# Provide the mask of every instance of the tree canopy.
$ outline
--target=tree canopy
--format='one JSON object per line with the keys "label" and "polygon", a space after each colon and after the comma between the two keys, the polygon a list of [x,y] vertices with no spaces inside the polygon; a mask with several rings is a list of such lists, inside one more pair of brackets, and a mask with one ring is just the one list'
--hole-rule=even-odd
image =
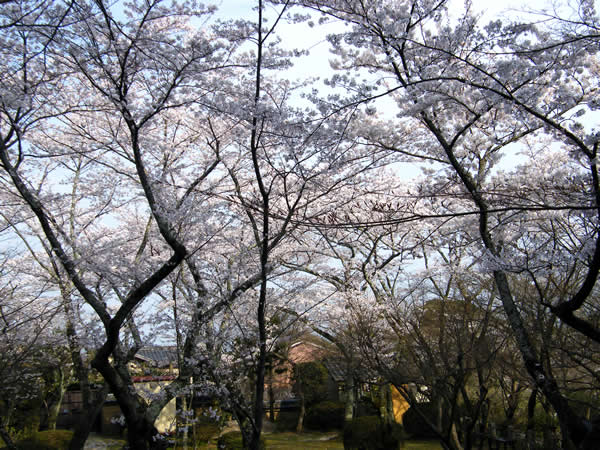
{"label": "tree canopy", "polygon": [[[15,364],[10,390],[28,382],[38,350],[53,345],[68,349],[75,374],[85,392],[90,370],[96,370],[123,410],[131,448],[164,448],[153,422],[171,398],[193,390],[215,397],[239,422],[247,448],[259,448],[264,410],[265,371],[271,354],[299,327],[311,329],[333,342],[351,367],[359,359],[417,404],[415,392],[403,387],[409,380],[445,412],[432,427],[447,448],[470,448],[476,423],[482,422],[497,391],[510,421],[524,388],[557,414],[564,447],[594,448],[598,425],[584,411],[597,411],[599,323],[597,278],[600,271],[600,186],[597,163],[600,18],[593,1],[576,0],[486,22],[469,1],[461,6],[447,0],[257,0],[251,18],[216,19],[217,7],[190,1],[70,1],[11,0],[0,2],[0,219],[2,240],[0,319],[2,356]],[[135,393],[128,362],[142,346],[159,341],[178,346],[179,375],[148,402]],[[293,63],[309,50],[289,45],[291,26],[325,34],[330,51],[323,78],[296,79]],[[70,446],[80,449],[88,434],[83,421]],[[86,393],[91,416],[104,399]],[[2,438],[12,447],[8,419],[2,423]]]}

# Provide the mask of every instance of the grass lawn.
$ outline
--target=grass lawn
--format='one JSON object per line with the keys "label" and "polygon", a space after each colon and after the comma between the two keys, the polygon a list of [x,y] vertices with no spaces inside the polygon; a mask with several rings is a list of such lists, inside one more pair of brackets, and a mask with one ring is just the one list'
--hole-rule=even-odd
{"label": "grass lawn", "polygon": [[[318,449],[323,450],[343,450],[343,443],[341,433],[332,432],[328,433],[305,432],[305,433],[282,432],[280,433],[268,433],[264,434],[268,449],[293,450],[299,449],[306,450]],[[405,442],[404,450],[441,450],[442,448],[437,441],[424,441],[410,440]],[[120,450],[127,441],[98,435],[94,435],[90,442],[97,444],[101,443],[105,445],[107,450]],[[213,450],[216,449],[216,443],[213,442],[200,448]],[[0,439],[0,449],[4,449],[3,443]]]}
{"label": "grass lawn", "polygon": [[442,446],[440,445],[439,441],[435,440],[410,440],[405,442],[404,450],[441,450]]}
{"label": "grass lawn", "polygon": [[[300,434],[291,432],[283,432],[279,433],[268,433],[264,434],[268,450],[274,449],[285,450],[295,450],[299,449],[308,450],[343,450],[343,442],[341,433],[319,433],[305,432]],[[424,441],[410,440],[405,443],[404,450],[442,450],[438,441]],[[205,447],[207,449],[216,449],[216,445],[213,442]]]}
{"label": "grass lawn", "polygon": [[[312,433],[308,432],[299,434],[295,433],[288,432],[284,433],[275,433],[265,434],[268,449],[285,449],[289,450],[298,449],[304,449],[308,450],[317,449],[340,450],[344,448],[341,434],[331,433]],[[422,441],[410,440],[405,443],[404,450],[442,450],[438,441]]]}

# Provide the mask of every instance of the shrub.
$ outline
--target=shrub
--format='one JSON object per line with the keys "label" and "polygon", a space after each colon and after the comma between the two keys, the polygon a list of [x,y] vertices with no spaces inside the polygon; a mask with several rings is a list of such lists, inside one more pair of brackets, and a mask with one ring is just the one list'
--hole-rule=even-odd
{"label": "shrub", "polygon": [[293,388],[297,396],[304,396],[305,406],[309,407],[326,398],[328,393],[327,384],[328,375],[327,370],[322,363],[314,361],[297,364],[294,368],[293,373],[294,384]]}
{"label": "shrub", "polygon": [[10,425],[13,440],[17,440],[19,438],[28,438],[34,435],[39,430],[41,421],[41,412],[42,402],[41,398],[37,396],[33,398],[21,401],[17,407],[12,410]]}
{"label": "shrub", "polygon": [[295,431],[298,421],[299,411],[282,411],[278,413],[275,421],[276,425],[276,429],[279,431]]}
{"label": "shrub", "polygon": [[344,449],[379,450],[387,450],[398,449],[402,447],[405,435],[402,425],[395,423],[385,426],[378,416],[364,416],[353,419],[351,423],[347,424],[344,430]]}
{"label": "shrub", "polygon": [[47,430],[49,431],[36,432],[28,438],[20,441],[16,445],[17,449],[22,450],[61,450],[67,448],[73,435],[73,432],[66,430]]}
{"label": "shrub", "polygon": [[429,403],[423,403],[416,406],[411,406],[404,414],[402,418],[403,425],[407,433],[414,437],[423,438],[429,438],[436,437],[435,433],[419,413],[416,408],[427,417],[431,423],[436,423],[436,412],[433,404]]}
{"label": "shrub", "polygon": [[368,398],[363,398],[358,401],[357,406],[356,415],[357,417],[366,416],[377,415],[379,414],[379,410],[377,406],[372,399]]}
{"label": "shrub", "polygon": [[316,404],[309,408],[306,414],[305,421],[306,427],[311,429],[324,431],[332,429],[342,429],[344,425],[344,419],[345,405],[340,402],[325,401]]}
{"label": "shrub", "polygon": [[559,423],[557,417],[547,412],[539,405],[535,409],[533,420],[534,429],[538,432],[542,432],[546,428],[555,428],[559,427]]}
{"label": "shrub", "polygon": [[[217,448],[220,450],[244,450],[243,444],[242,433],[238,431],[231,431],[220,436],[217,443]],[[266,444],[263,436],[261,436],[260,441],[261,442],[260,449],[266,449]]]}

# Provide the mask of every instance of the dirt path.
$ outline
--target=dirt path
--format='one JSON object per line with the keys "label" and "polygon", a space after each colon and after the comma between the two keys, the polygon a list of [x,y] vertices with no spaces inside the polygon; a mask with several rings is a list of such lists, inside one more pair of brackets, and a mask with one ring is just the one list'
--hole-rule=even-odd
{"label": "dirt path", "polygon": [[126,442],[122,439],[119,439],[102,436],[91,432],[84,446],[84,450],[89,450],[112,449],[121,449]]}

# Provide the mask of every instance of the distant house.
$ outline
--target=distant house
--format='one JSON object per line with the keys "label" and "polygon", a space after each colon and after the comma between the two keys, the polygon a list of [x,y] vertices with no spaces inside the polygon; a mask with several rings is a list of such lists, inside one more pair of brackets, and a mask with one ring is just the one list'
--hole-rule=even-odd
{"label": "distant house", "polygon": [[292,390],[293,386],[293,367],[297,364],[308,362],[321,360],[331,353],[329,349],[315,342],[302,340],[295,342],[289,347],[287,359],[273,368],[272,376],[267,378],[267,385],[264,394],[270,397],[265,399],[266,402],[279,402],[283,400],[287,400],[294,397]]}
{"label": "distant house", "polygon": [[166,372],[170,374],[175,373],[177,370],[178,363],[177,350],[175,346],[147,346],[140,349],[135,355],[134,359],[130,364],[134,372],[136,371],[143,371],[148,373],[156,369],[162,374]]}
{"label": "distant house", "polygon": [[[320,361],[327,370],[329,376],[327,383],[327,396],[324,400],[343,402],[347,401],[349,375],[352,374],[354,382],[354,398],[358,399],[371,396],[371,391],[376,385],[379,390],[378,376],[364,368],[354,366],[349,366],[342,356],[325,343],[322,345],[313,339],[300,340],[291,345],[288,354],[288,360],[276,367],[270,384],[265,391],[267,395],[266,402],[272,402],[278,405],[298,405],[297,400],[294,404],[293,383],[293,366],[305,362]],[[390,387],[391,401],[395,422],[402,423],[402,416],[408,410],[409,405],[396,388]],[[278,412],[274,411],[276,417]]]}

